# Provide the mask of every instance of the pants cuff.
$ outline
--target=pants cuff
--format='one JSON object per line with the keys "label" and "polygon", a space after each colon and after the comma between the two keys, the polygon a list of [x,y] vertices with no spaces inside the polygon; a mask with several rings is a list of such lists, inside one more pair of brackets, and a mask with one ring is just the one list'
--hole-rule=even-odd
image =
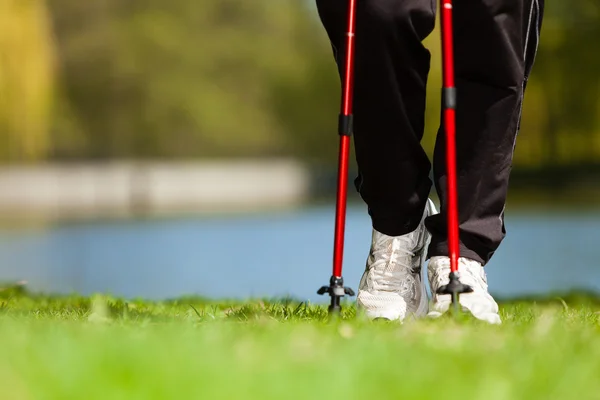
{"label": "pants cuff", "polygon": [[393,218],[378,218],[372,217],[372,224],[374,229],[379,232],[389,236],[401,236],[415,231],[418,227],[423,216],[421,215],[407,219],[402,219],[401,217]]}
{"label": "pants cuff", "polygon": [[[432,239],[430,246],[429,246],[427,258],[428,260],[432,257],[438,256],[442,256],[449,257],[448,240],[438,240]],[[459,245],[460,257],[467,258],[478,262],[485,266],[486,262],[481,256],[474,251],[469,249],[461,242]]]}

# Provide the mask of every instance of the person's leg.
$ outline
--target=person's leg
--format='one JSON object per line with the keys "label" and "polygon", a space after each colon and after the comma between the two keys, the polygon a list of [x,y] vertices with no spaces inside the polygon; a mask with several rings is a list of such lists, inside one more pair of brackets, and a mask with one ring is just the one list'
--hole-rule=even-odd
{"label": "person's leg", "polygon": [[[356,181],[357,189],[367,205],[373,222],[374,229],[389,236],[399,236],[413,231],[419,226],[432,183],[428,178],[431,165],[420,143],[424,129],[426,84],[431,54],[420,42],[432,32],[435,22],[435,0],[359,0],[357,4],[356,49],[354,97],[354,138],[359,175]],[[317,0],[318,11],[333,46],[336,60],[341,73],[344,62],[347,0]]]}
{"label": "person's leg", "polygon": [[[458,190],[461,255],[485,265],[496,251],[505,235],[504,210],[515,142],[520,122],[523,97],[526,84],[538,46],[543,10],[543,0],[454,0],[455,61],[457,94],[457,144]],[[444,133],[441,129],[437,139],[434,155],[434,172],[436,188],[442,200],[441,213],[426,219],[426,226],[433,236],[429,252],[430,257],[448,255],[446,215],[446,166]]]}
{"label": "person's leg", "polygon": [[[497,304],[489,293],[484,268],[505,236],[504,210],[515,142],[520,122],[524,91],[538,45],[543,9],[543,0],[455,0],[455,52],[457,97],[457,150],[459,213],[461,256],[458,265],[461,282],[470,286],[474,291],[460,295],[460,305],[477,318],[492,323],[501,323]],[[428,269],[429,280],[433,292],[449,282],[450,264],[448,256],[446,221],[446,205],[442,202],[442,213],[429,218],[426,223],[433,236],[429,252],[431,257]],[[442,199],[446,197],[445,148],[444,131],[439,132],[434,157],[434,171],[436,187]],[[430,316],[439,316],[449,309],[451,300],[449,295],[435,295]]]}
{"label": "person's leg", "polygon": [[[425,250],[429,237],[422,220],[433,212],[431,205],[425,206],[432,185],[428,177],[431,165],[420,144],[424,129],[426,83],[429,70],[430,55],[421,42],[433,29],[435,21],[435,5],[432,0],[357,0],[355,80],[354,93],[354,133],[357,161],[360,173],[356,181],[357,189],[367,205],[373,222],[373,233],[370,251],[357,296],[357,308],[369,317],[401,320],[410,314],[421,316],[426,314],[428,307],[426,292],[420,273],[425,257]],[[340,73],[344,63],[347,0],[317,0],[320,15],[333,46]]]}

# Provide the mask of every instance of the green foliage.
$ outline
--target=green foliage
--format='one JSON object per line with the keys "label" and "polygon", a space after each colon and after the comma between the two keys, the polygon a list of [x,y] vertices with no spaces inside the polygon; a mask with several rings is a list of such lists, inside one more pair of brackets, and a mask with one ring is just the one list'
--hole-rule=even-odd
{"label": "green foliage", "polygon": [[597,163],[600,158],[600,112],[600,53],[594,49],[594,44],[600,40],[600,4],[594,0],[583,0],[575,2],[548,4],[543,26],[539,51],[526,94],[522,134],[519,139],[516,162],[522,164],[540,166],[584,164]]}
{"label": "green foliage", "polygon": [[0,160],[34,161],[44,157],[49,145],[47,136],[49,127],[50,110],[53,82],[54,58],[51,31],[48,23],[47,12],[44,1],[0,0]]}
{"label": "green foliage", "polygon": [[[87,157],[102,158],[126,157],[263,156],[289,152],[293,147],[285,125],[287,121],[273,110],[279,98],[275,88],[282,85],[314,86],[306,75],[324,47],[315,34],[316,22],[298,2],[244,1],[238,0],[172,1],[104,1],[96,7],[76,0],[50,0],[62,62],[61,84],[65,109],[70,111],[71,124],[57,125],[56,155],[60,157]],[[310,98],[302,97],[294,105],[311,114]],[[81,138],[78,147],[59,139],[64,136]],[[314,45],[311,54],[300,47]]]}
{"label": "green foliage", "polygon": [[[0,53],[8,56],[0,58],[0,161],[135,158],[252,157],[293,156],[312,161],[334,163],[337,155],[336,130],[340,85],[328,40],[311,1],[175,0],[90,0],[3,0],[0,4]],[[600,153],[600,58],[593,45],[600,39],[600,7],[596,0],[581,0],[575,3],[548,3],[539,52],[526,94],[523,121],[515,158],[516,165],[530,168],[597,163]],[[429,86],[424,146],[430,154],[439,123],[440,83],[439,30],[425,40],[433,55]],[[54,55],[59,69],[55,75]]]}

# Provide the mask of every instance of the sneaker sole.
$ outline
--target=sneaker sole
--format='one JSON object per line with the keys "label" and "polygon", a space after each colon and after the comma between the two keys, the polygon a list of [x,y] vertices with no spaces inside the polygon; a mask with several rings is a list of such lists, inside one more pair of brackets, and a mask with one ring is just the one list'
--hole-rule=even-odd
{"label": "sneaker sole", "polygon": [[[502,322],[499,314],[495,312],[491,312],[473,313],[467,305],[461,304],[461,308],[462,312],[468,313],[477,319],[487,322],[491,324],[501,324]],[[431,318],[438,318],[444,314],[449,310],[452,305],[451,300],[446,300],[442,302],[441,308],[443,311],[432,310],[426,315]],[[495,302],[489,293],[485,294],[486,299],[491,302]]]}

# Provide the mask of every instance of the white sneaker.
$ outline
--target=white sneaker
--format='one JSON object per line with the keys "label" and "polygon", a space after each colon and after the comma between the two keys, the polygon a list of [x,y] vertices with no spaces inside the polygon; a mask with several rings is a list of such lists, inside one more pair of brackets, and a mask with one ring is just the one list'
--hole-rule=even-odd
{"label": "white sneaker", "polygon": [[409,314],[419,317],[426,315],[428,310],[428,299],[424,282],[421,275],[422,268],[426,259],[426,253],[430,240],[430,235],[424,225],[424,220],[428,216],[436,213],[435,207],[432,201],[428,200],[423,217],[417,229],[411,233],[402,236],[392,237],[373,230],[372,243],[365,270],[359,285],[357,300],[358,309],[366,314],[370,319],[379,318],[402,321]]}
{"label": "white sneaker", "polygon": [[[458,269],[461,283],[468,285],[473,289],[473,293],[465,293],[460,295],[459,301],[463,309],[468,311],[476,318],[492,324],[500,324],[501,320],[498,314],[498,305],[488,291],[487,278],[483,267],[479,262],[461,257],[460,256]],[[449,283],[450,263],[449,257],[432,257],[429,262],[428,269],[428,275],[433,298],[433,308],[429,315],[431,317],[439,317],[449,309],[451,305],[451,295],[438,295],[436,292],[438,288]]]}

